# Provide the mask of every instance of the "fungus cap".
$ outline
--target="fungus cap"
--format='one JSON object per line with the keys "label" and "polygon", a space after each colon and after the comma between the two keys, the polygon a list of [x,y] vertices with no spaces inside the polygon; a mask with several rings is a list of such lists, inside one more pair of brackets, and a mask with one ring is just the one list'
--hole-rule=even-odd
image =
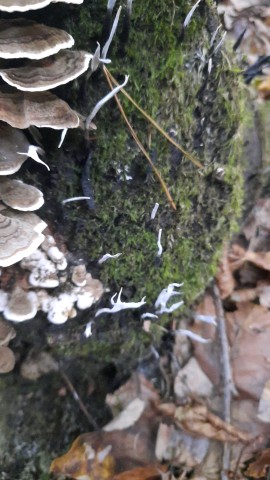
{"label": "fungus cap", "polygon": [[0,11],[3,11],[11,13],[14,12],[25,12],[31,10],[36,10],[45,7],[51,3],[61,2],[68,3],[79,4],[83,3],[83,0],[0,0]]}
{"label": "fungus cap", "polygon": [[77,128],[80,122],[78,114],[70,108],[66,102],[49,92],[38,92],[40,93],[24,92],[6,93],[0,92],[0,119],[13,127],[21,129],[26,129],[33,125],[37,127],[46,127],[54,129]]}
{"label": "fungus cap", "polygon": [[34,213],[30,212],[26,212],[18,211],[8,208],[4,207],[6,208],[0,212],[7,217],[11,218],[16,219],[29,225],[34,231],[38,233],[42,233],[43,231],[47,226],[47,225],[39,216]]}
{"label": "fungus cap", "polygon": [[5,267],[9,266],[21,260],[32,253],[37,249],[44,239],[44,235],[36,232],[25,223],[18,220],[6,217],[0,213],[0,266]]}
{"label": "fungus cap", "polygon": [[12,128],[11,126],[4,122],[0,122],[0,175],[9,175],[14,173],[19,170],[21,166],[28,157],[27,155],[20,155],[16,152],[23,151],[27,151],[28,149],[29,143],[27,139],[24,134],[20,130]]}
{"label": "fungus cap", "polygon": [[15,358],[14,354],[11,349],[5,346],[1,346],[0,349],[0,373],[7,373],[13,370],[13,369],[15,365]]}
{"label": "fungus cap", "polygon": [[1,319],[0,320],[0,346],[7,346],[11,339],[13,339],[16,335],[16,333],[13,327],[10,323],[6,322]]}
{"label": "fungus cap", "polygon": [[75,51],[65,50],[52,57],[36,61],[31,61],[21,67],[0,70],[0,75],[5,82],[12,86],[16,87],[18,90],[32,92],[45,91],[67,83],[73,80],[83,73],[88,69],[90,60],[92,55],[83,51]]}
{"label": "fungus cap", "polygon": [[82,287],[86,285],[86,274],[87,274],[86,270],[86,266],[83,264],[72,267],[73,268],[72,275],[71,279],[74,284],[79,287]]}
{"label": "fungus cap", "polygon": [[74,41],[73,37],[63,30],[51,27],[23,18],[18,18],[14,19],[0,19],[0,58],[10,59],[27,58],[37,60],[44,58],[57,53],[62,49],[71,47],[74,45]]}
{"label": "fungus cap", "polygon": [[26,292],[21,288],[17,286],[13,291],[9,299],[6,307],[3,313],[4,317],[8,320],[16,322],[20,322],[34,318],[37,312],[38,301],[36,293],[32,291]]}
{"label": "fungus cap", "polygon": [[44,202],[44,198],[42,192],[35,187],[22,182],[23,181],[12,179],[0,179],[0,197],[3,202],[11,208],[26,212],[35,210],[41,207]]}

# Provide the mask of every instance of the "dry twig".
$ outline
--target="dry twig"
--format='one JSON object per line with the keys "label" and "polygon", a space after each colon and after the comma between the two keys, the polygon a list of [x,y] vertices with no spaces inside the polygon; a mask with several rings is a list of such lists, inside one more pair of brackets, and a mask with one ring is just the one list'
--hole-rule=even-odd
{"label": "dry twig", "polygon": [[[230,423],[231,421],[231,407],[232,395],[238,393],[234,385],[231,368],[229,354],[229,345],[227,337],[225,317],[222,303],[218,286],[214,283],[213,292],[213,298],[216,310],[217,323],[220,343],[221,345],[221,358],[223,382],[223,390],[224,412],[224,418],[225,422]],[[221,479],[224,480],[228,480],[227,472],[228,472],[230,465],[230,445],[226,442],[224,446],[222,466]]]}
{"label": "dry twig", "polygon": [[95,430],[99,430],[99,426],[97,424],[95,420],[92,416],[88,411],[82,401],[79,395],[74,387],[66,374],[61,370],[59,370],[59,372],[76,402],[78,403],[80,408],[84,414],[90,424]]}

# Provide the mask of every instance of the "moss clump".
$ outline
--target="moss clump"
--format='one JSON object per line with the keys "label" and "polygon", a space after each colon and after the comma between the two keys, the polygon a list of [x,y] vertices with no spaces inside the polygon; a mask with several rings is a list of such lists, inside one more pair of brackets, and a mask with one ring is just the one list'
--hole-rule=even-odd
{"label": "moss clump", "polygon": [[[146,295],[149,303],[153,302],[160,290],[170,282],[184,281],[184,299],[189,302],[196,297],[214,271],[216,259],[215,253],[220,243],[234,226],[241,210],[242,186],[239,150],[242,141],[237,133],[242,114],[238,77],[230,70],[226,58],[219,52],[212,56],[212,71],[208,72],[207,56],[212,35],[218,23],[211,2],[199,6],[181,41],[179,35],[181,22],[191,7],[190,3],[182,0],[175,9],[170,1],[153,0],[146,8],[144,1],[134,4],[129,41],[125,44],[117,37],[110,56],[112,60],[111,72],[120,80],[119,74],[129,74],[128,92],[161,126],[203,164],[203,169],[199,170],[160,135],[125,98],[121,97],[124,108],[141,141],[145,145],[168,187],[177,207],[177,212],[173,211],[151,169],[133,141],[114,102],[103,108],[96,120],[98,129],[95,140],[90,143],[92,157],[90,177],[95,199],[95,210],[91,211],[83,204],[71,205],[65,209],[66,225],[61,227],[69,241],[70,248],[79,250],[92,264],[106,252],[123,252],[120,260],[104,263],[98,274],[104,283],[116,290],[123,286],[138,297]],[[78,18],[72,21],[73,33],[82,45],[86,43],[93,49],[92,39],[101,39],[100,19],[105,7],[94,1],[90,6],[80,7]],[[67,166],[72,172],[72,191],[67,182],[66,159],[63,155],[57,162],[58,170],[56,197],[59,201],[66,196],[81,194],[80,178],[83,162]],[[84,114],[109,89],[100,71],[88,81],[84,105]],[[157,236],[162,227],[161,241],[164,249],[161,259],[157,257]],[[155,220],[150,222],[150,212],[155,202],[161,204]],[[217,173],[219,168],[224,169],[224,177],[220,180]]]}

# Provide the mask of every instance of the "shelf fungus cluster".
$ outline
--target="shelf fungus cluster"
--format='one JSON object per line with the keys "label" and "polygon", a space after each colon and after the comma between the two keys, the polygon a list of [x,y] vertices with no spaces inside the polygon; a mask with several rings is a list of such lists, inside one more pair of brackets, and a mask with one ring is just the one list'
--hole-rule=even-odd
{"label": "shelf fungus cluster", "polygon": [[[34,211],[40,208],[45,202],[41,190],[14,177],[26,160],[31,158],[49,168],[40,157],[44,153],[40,147],[32,144],[29,140],[31,133],[25,130],[31,127],[45,127],[63,131],[61,139],[68,129],[83,126],[79,114],[70,108],[68,104],[49,91],[76,78],[87,70],[93,55],[83,51],[68,50],[74,45],[74,39],[65,31],[34,22],[25,18],[0,19],[0,196],[0,267],[8,267],[20,261],[20,269],[28,273],[21,281],[20,277],[11,291],[0,290],[0,310],[4,319],[0,321],[0,374],[12,370],[15,362],[13,353],[7,345],[15,333],[11,326],[9,331],[5,320],[20,322],[34,318],[38,310],[46,312],[48,320],[55,324],[62,324],[69,318],[76,316],[76,308],[84,309],[89,307],[100,298],[103,292],[103,285],[89,274],[83,264],[68,271],[66,257],[58,248],[52,236],[42,233],[47,226]],[[38,9],[47,6],[51,0],[0,0],[0,11],[12,13]],[[83,0],[62,0],[62,2],[80,4]]]}
{"label": "shelf fungus cluster", "polygon": [[[0,19],[0,56],[1,62],[0,75],[2,82],[0,89],[0,199],[2,203],[0,215],[0,266],[4,267],[12,265],[35,251],[44,240],[42,231],[47,225],[34,215],[29,216],[24,213],[40,208],[44,201],[42,193],[37,189],[18,180],[6,178],[7,176],[15,174],[29,157],[43,164],[39,156],[41,149],[28,141],[27,132],[21,131],[33,126],[41,128],[46,127],[65,131],[70,128],[77,128],[80,124],[80,116],[69,105],[48,90],[67,83],[85,72],[88,68],[92,55],[86,52],[69,50],[75,43],[71,35],[61,29],[49,27],[24,18],[13,18],[11,19]],[[0,0],[0,11],[11,12],[24,12],[41,8],[49,4],[50,0]],[[10,65],[11,59],[21,59],[19,64]],[[64,3],[82,3],[82,0],[69,0]]]}
{"label": "shelf fungus cluster", "polygon": [[[57,325],[65,323],[70,318],[77,316],[77,309],[82,310],[89,308],[94,303],[98,301],[103,293],[103,287],[100,281],[92,278],[91,274],[86,271],[85,265],[74,266],[69,273],[67,270],[67,261],[65,256],[58,248],[53,237],[47,234],[44,240],[39,248],[20,262],[21,269],[28,272],[26,283],[24,279],[24,289],[18,283],[10,293],[0,290],[0,309],[5,319],[15,322],[20,322],[34,318],[39,310],[45,312],[49,321]],[[51,289],[52,294],[48,293]]]}

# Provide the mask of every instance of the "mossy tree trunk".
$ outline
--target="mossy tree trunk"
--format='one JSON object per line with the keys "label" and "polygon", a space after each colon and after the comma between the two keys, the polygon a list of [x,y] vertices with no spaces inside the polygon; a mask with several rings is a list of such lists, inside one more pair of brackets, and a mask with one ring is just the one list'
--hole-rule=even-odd
{"label": "mossy tree trunk", "polygon": [[[221,244],[235,226],[241,207],[242,187],[239,128],[243,112],[240,87],[227,53],[215,49],[222,36],[220,30],[212,47],[211,42],[219,22],[211,0],[201,2],[183,36],[181,26],[194,2],[165,0],[135,0],[128,37],[124,10],[116,37],[109,55],[112,61],[110,70],[120,82],[125,74],[129,75],[128,92],[159,125],[202,164],[203,168],[198,168],[166,140],[123,96],[119,96],[129,119],[167,185],[177,208],[173,210],[151,168],[131,137],[114,100],[104,107],[95,120],[97,131],[88,133],[76,131],[69,132],[62,150],[58,152],[56,135],[43,133],[43,140],[49,154],[52,171],[49,180],[37,169],[24,173],[26,179],[31,177],[44,187],[47,201],[44,213],[54,231],[63,238],[72,254],[71,263],[83,257],[93,276],[100,278],[111,291],[102,301],[107,307],[111,295],[123,287],[123,299],[139,301],[145,295],[147,302],[146,311],[154,311],[154,303],[160,291],[170,283],[183,282],[184,299],[187,305],[202,291],[213,274]],[[1,420],[0,457],[3,465],[1,479],[45,479],[50,457],[61,453],[74,437],[89,428],[69,397],[61,398],[57,393],[62,383],[58,373],[34,383],[23,381],[16,370],[1,380]],[[30,348],[39,349],[50,347],[70,373],[81,394],[85,394],[87,376],[100,374],[94,359],[102,364],[113,362],[126,373],[155,339],[155,331],[150,335],[143,334],[139,312],[124,311],[110,318],[97,317],[90,340],[82,340],[82,326],[95,315],[94,309],[58,329],[50,328],[43,317],[20,326],[16,342],[18,365]],[[80,6],[66,6],[56,4],[42,11],[31,13],[30,17],[66,28],[75,38],[77,48],[94,52],[97,39],[102,43],[108,32],[104,26],[107,1],[91,0]],[[69,100],[72,106],[85,115],[109,89],[103,74],[101,70],[93,75],[59,89],[59,95]],[[91,209],[83,203],[62,205],[61,201],[66,197],[82,195],[82,177],[87,157],[92,159],[89,164],[89,187],[93,192],[95,207]],[[99,266],[97,260],[107,252],[114,254],[121,251],[121,258]],[[157,237],[161,228],[163,253],[158,257]],[[155,202],[160,204],[156,217],[151,222],[150,214]],[[101,410],[96,416],[102,424]],[[168,317],[162,317],[161,322],[168,322]]]}

